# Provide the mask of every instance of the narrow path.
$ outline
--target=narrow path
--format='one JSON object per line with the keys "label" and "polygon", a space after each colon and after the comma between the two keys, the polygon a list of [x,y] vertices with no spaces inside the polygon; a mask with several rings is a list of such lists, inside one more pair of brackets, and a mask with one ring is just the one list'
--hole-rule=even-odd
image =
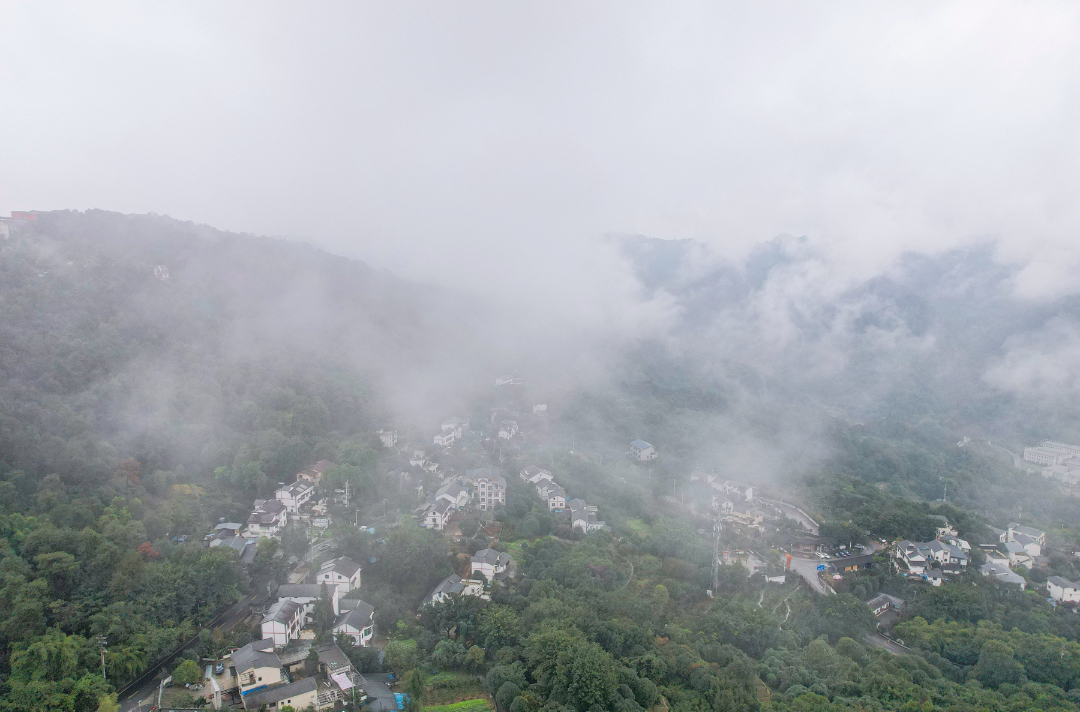
{"label": "narrow path", "polygon": [[763,588],[760,596],[758,601],[757,604],[759,608],[763,608],[762,602],[764,597],[765,592]]}

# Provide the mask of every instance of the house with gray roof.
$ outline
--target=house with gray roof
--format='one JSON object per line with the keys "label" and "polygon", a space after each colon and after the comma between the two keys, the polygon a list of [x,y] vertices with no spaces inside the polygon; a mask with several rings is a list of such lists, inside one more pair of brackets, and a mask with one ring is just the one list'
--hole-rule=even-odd
{"label": "house with gray roof", "polygon": [[273,639],[264,639],[243,646],[230,654],[230,664],[234,668],[238,686],[242,695],[248,691],[260,687],[278,684],[284,680],[281,662],[278,656],[274,651],[275,645]]}
{"label": "house with gray roof", "polygon": [[987,563],[980,566],[980,571],[983,575],[993,579],[1002,583],[1014,584],[1018,585],[1023,590],[1026,586],[1026,580],[1011,570],[1008,566],[998,563]]}
{"label": "house with gray roof", "polygon": [[250,692],[242,697],[244,708],[248,710],[261,710],[265,704],[267,709],[277,710],[287,705],[295,709],[301,709],[316,705],[318,696],[318,682],[313,676],[295,682],[278,685]]}
{"label": "house with gray roof", "polygon": [[374,608],[369,604],[359,599],[346,599],[343,603],[348,602],[349,610],[344,610],[336,619],[332,629],[335,634],[343,634],[349,636],[356,645],[366,647],[370,645],[374,629],[373,618]]}
{"label": "house with gray roof", "polygon": [[471,559],[471,573],[475,579],[476,574],[481,574],[489,581],[504,575],[511,561],[510,555],[505,552],[500,552],[494,549],[487,548],[476,552]]}
{"label": "house with gray roof", "polygon": [[464,580],[458,574],[452,574],[440,582],[424,601],[424,604],[431,603],[439,603],[453,595],[458,595],[462,596],[469,595],[481,597],[483,593],[483,583],[473,579]]}
{"label": "house with gray roof", "polygon": [[330,586],[336,586],[344,594],[361,586],[361,566],[347,557],[339,557],[322,563],[316,577],[316,581],[319,585],[324,583]]}
{"label": "house with gray roof", "polygon": [[1080,583],[1069,580],[1059,576],[1050,576],[1047,580],[1047,590],[1051,598],[1056,601],[1066,603],[1080,603]]}
{"label": "house with gray roof", "polygon": [[290,641],[300,637],[300,632],[306,623],[306,617],[303,605],[287,598],[280,598],[270,609],[264,617],[261,623],[262,634],[264,639],[272,639],[276,647],[284,647]]}

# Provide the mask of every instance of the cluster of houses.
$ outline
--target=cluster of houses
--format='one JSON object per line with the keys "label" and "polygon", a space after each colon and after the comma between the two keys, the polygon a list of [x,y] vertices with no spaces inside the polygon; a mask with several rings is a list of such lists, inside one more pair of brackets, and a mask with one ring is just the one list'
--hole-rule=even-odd
{"label": "cluster of houses", "polygon": [[[202,691],[203,697],[216,709],[221,709],[225,696],[238,696],[245,710],[278,710],[283,708],[324,710],[339,709],[344,701],[355,699],[363,703],[367,696],[359,685],[364,681],[337,643],[315,646],[311,640],[305,640],[284,648],[277,645],[273,639],[265,638],[232,651],[216,669],[211,665],[207,666]],[[318,659],[313,671],[309,668],[310,650],[314,647]]]}
{"label": "cluster of houses", "polygon": [[718,511],[725,521],[742,524],[752,528],[760,528],[764,522],[765,512],[753,504],[758,494],[757,490],[754,486],[732,480],[721,480],[712,474],[705,477],[706,482],[714,491],[711,497],[710,506],[713,510]]}
{"label": "cluster of houses", "polygon": [[261,623],[263,639],[272,639],[277,647],[285,647],[292,641],[306,637],[304,632],[311,620],[316,603],[324,594],[336,617],[332,630],[336,635],[342,634],[351,638],[356,645],[368,647],[373,636],[373,608],[362,600],[344,597],[361,586],[361,566],[344,556],[323,563],[317,573],[315,583],[282,584],[277,589],[275,602],[270,606]]}
{"label": "cluster of houses", "polygon": [[914,542],[907,540],[902,540],[895,543],[894,554],[899,564],[903,565],[901,573],[907,577],[921,578],[934,586],[939,586],[944,582],[946,575],[962,573],[969,564],[971,547],[967,541],[958,537],[958,532],[943,515],[930,515],[940,522],[936,532],[936,539],[925,542]]}
{"label": "cluster of houses", "polygon": [[[356,645],[370,646],[374,633],[373,607],[364,601],[345,596],[361,587],[361,567],[345,556],[323,562],[316,575],[316,583],[281,584],[277,589],[261,621],[261,639],[234,650],[219,664],[206,666],[201,695],[216,709],[222,708],[224,696],[238,697],[245,710],[274,710],[289,706],[295,709],[313,708],[317,710],[338,709],[343,701],[366,697],[359,686],[362,680],[345,654],[336,643],[314,646],[314,632],[309,627],[317,602],[324,598],[336,617],[331,630],[336,636],[347,635]],[[319,660],[313,672],[306,664],[313,646]]]}
{"label": "cluster of houses", "polygon": [[583,533],[610,529],[603,520],[598,519],[598,508],[579,498],[567,499],[565,490],[554,481],[552,473],[536,466],[528,466],[519,473],[520,478],[527,483],[534,486],[540,498],[546,502],[549,512],[559,514],[568,513],[571,527]]}
{"label": "cluster of houses", "polygon": [[329,527],[328,507],[325,499],[314,500],[325,471],[337,466],[330,461],[322,460],[305,470],[296,474],[296,481],[278,488],[275,492],[273,499],[255,499],[253,511],[247,521],[247,527],[241,536],[256,539],[264,536],[277,538],[290,520],[303,522],[324,528]]}
{"label": "cluster of houses", "polygon": [[446,528],[454,514],[470,504],[483,511],[489,511],[501,506],[505,506],[507,482],[503,472],[496,468],[477,468],[466,471],[465,475],[448,479],[441,486],[418,511],[422,526],[440,531]]}
{"label": "cluster of houses", "polygon": [[1073,445],[1047,440],[1034,447],[1026,447],[1024,451],[1024,460],[1042,467],[1042,473],[1044,477],[1057,480],[1067,485],[1074,486],[1080,483],[1080,446]]}
{"label": "cluster of houses", "polygon": [[998,541],[980,545],[986,557],[986,562],[980,569],[984,575],[1006,583],[1015,583],[1022,588],[1026,588],[1026,580],[1013,570],[1018,566],[1029,570],[1036,565],[1045,565],[1049,560],[1042,554],[1046,546],[1046,533],[1035,528],[1023,526],[1012,521],[1006,530],[992,529]]}

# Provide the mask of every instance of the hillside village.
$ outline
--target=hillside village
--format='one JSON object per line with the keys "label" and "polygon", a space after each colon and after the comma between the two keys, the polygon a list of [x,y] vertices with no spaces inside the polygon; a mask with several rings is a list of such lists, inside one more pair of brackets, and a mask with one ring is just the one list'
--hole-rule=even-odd
{"label": "hillside village", "polygon": [[[294,558],[287,582],[271,584],[256,606],[257,639],[206,665],[196,696],[219,709],[231,705],[249,709],[310,708],[321,710],[364,700],[378,683],[366,678],[341,646],[359,650],[387,644],[376,626],[377,609],[364,600],[363,563],[336,553],[335,530],[352,529],[378,537],[381,528],[399,526],[384,510],[376,527],[358,520],[378,513],[375,503],[359,501],[350,480],[338,481],[338,465],[324,458],[296,474],[295,481],[277,487],[272,498],[254,500],[246,523],[222,522],[204,537],[206,547],[230,547],[245,566],[254,562],[261,539],[280,540],[287,531],[306,531],[308,554]],[[533,406],[529,417],[507,406],[491,406],[483,428],[473,429],[467,416],[448,416],[427,442],[401,436],[401,429],[381,428],[374,433],[389,481],[396,482],[403,501],[415,500],[408,517],[419,527],[446,538],[451,552],[464,541],[486,542],[467,557],[466,567],[441,579],[419,602],[418,617],[429,607],[469,598],[486,601],[515,578],[519,565],[502,540],[508,496],[513,493],[532,499],[552,518],[552,535],[577,538],[614,530],[601,517],[601,508],[568,490],[549,468],[529,463],[510,479],[501,466],[512,452],[519,456],[542,446],[528,438],[532,431],[550,427],[547,404]],[[820,535],[818,522],[796,504],[779,500],[757,485],[696,471],[679,497],[666,497],[668,508],[704,523],[697,534],[714,547],[714,571],[734,567],[782,587],[802,580],[812,589],[828,596],[850,588],[850,582],[898,575],[907,581],[935,588],[974,569],[994,582],[1026,589],[1030,579],[1017,573],[1049,565],[1047,533],[1013,522],[973,546],[944,515],[932,514],[934,538],[921,541],[902,539],[854,546]],[[904,597],[882,592],[868,597],[865,605],[886,632],[910,603]],[[1080,604],[1080,583],[1049,575],[1044,584],[1049,600],[1066,605]],[[1078,453],[1044,445],[1025,458],[1051,468],[1073,468]],[[627,461],[647,469],[660,454],[651,444],[637,438],[628,444]],[[521,386],[521,378],[498,378],[496,388]]]}

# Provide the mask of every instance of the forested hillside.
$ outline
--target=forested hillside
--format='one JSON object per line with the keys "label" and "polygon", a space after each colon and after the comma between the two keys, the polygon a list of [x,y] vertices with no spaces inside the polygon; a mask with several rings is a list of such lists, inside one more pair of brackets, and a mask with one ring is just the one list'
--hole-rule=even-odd
{"label": "forested hillside", "polygon": [[[769,285],[798,260],[774,244],[739,266],[687,272],[687,244],[643,240],[626,244],[645,291],[667,289],[680,304],[667,335],[631,344],[588,379],[491,388],[513,345],[495,345],[484,308],[448,291],[411,283],[299,244],[217,231],[165,218],[93,212],[42,213],[0,243],[0,601],[0,710],[112,711],[108,695],[155,667],[182,641],[199,636],[188,657],[210,660],[261,635],[257,625],[214,634],[201,628],[237,600],[262,592],[311,561],[344,554],[363,564],[362,598],[372,605],[383,656],[339,640],[358,668],[406,676],[417,701],[489,697],[501,712],[726,712],[730,710],[1075,710],[1080,708],[1080,626],[1074,606],[1050,604],[1042,587],[1051,575],[1080,579],[1077,501],[975,435],[1002,434],[1011,448],[1031,437],[1073,437],[1075,403],[1009,388],[1002,369],[1038,342],[1017,342],[1021,324],[1065,323],[1074,302],[1027,308],[1001,291],[1008,272],[980,253],[906,262],[898,274],[795,310],[787,301],[763,312]],[[1042,566],[1023,572],[1026,591],[979,575],[983,554],[972,551],[973,566],[938,587],[898,575],[885,546],[873,551],[873,567],[831,580],[837,595],[821,595],[785,566],[783,534],[806,533],[773,512],[760,528],[727,524],[715,539],[707,476],[748,480],[811,511],[834,546],[933,537],[942,515],[976,546],[1016,516],[1047,531],[1052,544]],[[315,534],[293,522],[276,539],[262,538],[246,567],[232,548],[202,542],[218,522],[246,522],[253,503],[317,461],[329,461],[323,493],[349,484],[353,504],[335,507],[329,533]],[[448,530],[421,529],[410,514],[447,476],[479,467],[502,467],[510,480],[505,506],[481,511],[468,504]],[[422,607],[436,582],[451,573],[468,574],[469,556],[490,545],[513,555],[515,577],[490,583],[490,601],[464,595]],[[592,502],[610,530],[580,533],[516,474],[527,466],[548,467],[569,495]],[[866,598],[882,591],[910,602],[894,629],[908,648],[883,649]],[[450,412],[465,414],[473,426],[454,446],[432,451],[431,431]],[[657,444],[661,457],[647,465],[627,458],[627,443],[636,437]],[[500,441],[495,413],[515,413],[525,433]],[[762,327],[782,311],[798,333],[775,341]],[[402,441],[384,449],[374,431],[393,425]],[[425,469],[410,464],[414,447],[425,449]],[[761,559],[749,576],[747,551]]]}

